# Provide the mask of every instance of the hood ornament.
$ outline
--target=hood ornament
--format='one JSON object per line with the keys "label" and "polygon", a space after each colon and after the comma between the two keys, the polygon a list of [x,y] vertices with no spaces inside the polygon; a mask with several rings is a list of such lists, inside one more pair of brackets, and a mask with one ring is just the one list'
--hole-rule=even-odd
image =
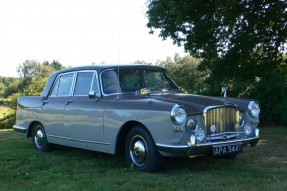
{"label": "hood ornament", "polygon": [[225,87],[222,87],[222,91],[224,99],[227,95],[227,89],[229,88]]}

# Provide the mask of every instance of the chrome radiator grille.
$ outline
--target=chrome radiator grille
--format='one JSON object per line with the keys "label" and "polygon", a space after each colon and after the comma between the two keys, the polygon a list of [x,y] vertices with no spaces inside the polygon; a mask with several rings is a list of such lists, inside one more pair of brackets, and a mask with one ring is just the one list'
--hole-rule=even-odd
{"label": "chrome radiator grille", "polygon": [[[240,123],[239,122],[239,110],[236,109],[232,107],[209,107],[211,108],[206,108],[204,112],[204,121],[206,129],[206,135],[210,135],[219,133],[228,132],[234,132],[235,130],[235,125]],[[216,128],[215,132],[212,132],[210,127],[212,126],[213,124],[213,129]]]}

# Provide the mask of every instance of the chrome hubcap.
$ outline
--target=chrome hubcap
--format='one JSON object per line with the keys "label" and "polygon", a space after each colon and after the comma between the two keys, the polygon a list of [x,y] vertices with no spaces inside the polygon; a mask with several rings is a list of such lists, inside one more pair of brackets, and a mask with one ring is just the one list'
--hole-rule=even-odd
{"label": "chrome hubcap", "polygon": [[130,151],[130,155],[134,163],[139,166],[143,166],[146,163],[147,159],[147,152],[146,143],[144,139],[140,136],[134,136],[131,142]]}
{"label": "chrome hubcap", "polygon": [[37,130],[34,137],[35,143],[38,148],[42,148],[44,144],[44,134],[42,130],[41,129],[37,129]]}

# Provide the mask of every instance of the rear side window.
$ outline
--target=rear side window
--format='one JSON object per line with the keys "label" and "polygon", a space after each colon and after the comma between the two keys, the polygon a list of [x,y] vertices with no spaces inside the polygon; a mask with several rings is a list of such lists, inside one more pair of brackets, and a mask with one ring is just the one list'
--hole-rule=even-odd
{"label": "rear side window", "polygon": [[58,77],[53,88],[52,93],[51,91],[51,96],[69,96],[71,94],[71,90],[73,82],[74,73],[67,73],[69,74],[64,74]]}

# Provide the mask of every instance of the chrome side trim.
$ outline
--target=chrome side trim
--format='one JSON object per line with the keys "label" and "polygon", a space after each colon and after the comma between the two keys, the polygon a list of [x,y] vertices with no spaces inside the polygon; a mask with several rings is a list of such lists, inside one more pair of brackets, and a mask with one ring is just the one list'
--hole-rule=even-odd
{"label": "chrome side trim", "polygon": [[19,132],[26,133],[27,132],[27,128],[25,127],[24,127],[17,125],[13,125],[13,127],[14,131]]}
{"label": "chrome side trim", "polygon": [[75,141],[88,143],[97,144],[106,145],[110,145],[110,143],[99,142],[95,141],[90,141],[81,139],[71,138],[59,136],[48,134],[47,133],[47,137],[50,137],[62,139]]}

